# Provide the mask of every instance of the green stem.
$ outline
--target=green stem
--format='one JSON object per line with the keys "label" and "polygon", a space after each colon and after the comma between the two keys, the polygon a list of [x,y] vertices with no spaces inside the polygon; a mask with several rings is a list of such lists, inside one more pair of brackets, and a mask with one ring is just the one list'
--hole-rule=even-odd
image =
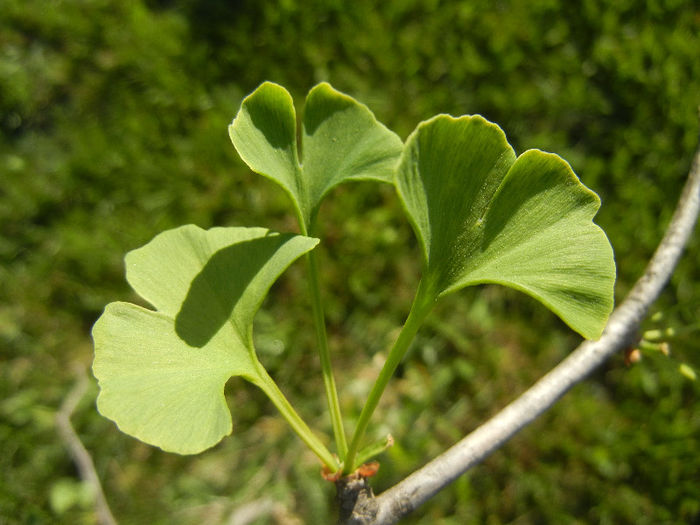
{"label": "green stem", "polygon": [[349,474],[357,467],[354,463],[361,442],[374,412],[388,383],[408,349],[423,321],[432,308],[435,300],[429,294],[423,293],[424,287],[420,285],[407,319],[396,341],[390,351],[386,361],[371,391],[359,417],[344,463],[344,473]]}
{"label": "green stem", "polygon": [[319,439],[313,433],[297,413],[262,365],[258,363],[258,377],[249,379],[263,391],[276,407],[295,432],[302,440],[331,471],[336,472],[341,466],[337,459]]}
{"label": "green stem", "polygon": [[313,317],[315,326],[321,367],[328,407],[337,449],[340,458],[344,459],[348,449],[345,431],[343,425],[338,396],[330,359],[330,353],[325,325],[325,320],[321,297],[318,264],[315,252],[307,253],[308,268]]}
{"label": "green stem", "polygon": [[356,461],[357,465],[362,465],[370,459],[377,456],[385,451],[393,445],[394,441],[392,436],[389,435],[383,439],[370,444],[357,452]]}

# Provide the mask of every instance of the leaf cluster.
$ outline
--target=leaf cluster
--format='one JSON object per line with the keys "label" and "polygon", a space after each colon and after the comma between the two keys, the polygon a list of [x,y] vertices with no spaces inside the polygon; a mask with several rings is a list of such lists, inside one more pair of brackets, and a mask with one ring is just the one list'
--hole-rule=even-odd
{"label": "leaf cluster", "polygon": [[[204,230],[189,226],[167,231],[127,257],[127,278],[132,286],[156,311],[118,302],[109,306],[94,326],[95,354],[93,369],[101,389],[97,404],[102,414],[114,420],[123,431],[171,452],[196,453],[213,445],[232,429],[223,394],[225,381],[238,375],[261,388],[329,471],[348,474],[384,447],[360,448],[371,417],[389,381],[428,313],[440,297],[474,284],[499,283],[521,290],[540,300],[585,337],[599,337],[612,309],[615,267],[607,236],[591,221],[601,204],[596,195],[582,185],[565,160],[533,149],[517,157],[499,127],[478,116],[439,116],[420,124],[402,147],[400,139],[375,119],[369,109],[323,82],[308,93],[302,121],[301,144],[297,144],[296,118],[291,97],[281,86],[266,82],[245,99],[229,130],[233,144],[250,168],[277,183],[291,199],[303,236],[272,236],[265,230],[233,227]],[[347,444],[326,337],[317,262],[313,254],[307,256],[320,358],[337,449],[335,457],[319,442],[289,404],[257,358],[253,337],[253,319],[272,283],[292,261],[314,247],[318,241],[304,235],[314,233],[322,198],[337,184],[360,179],[393,183],[423,250],[423,273],[411,311],[361,412],[351,443]]]}

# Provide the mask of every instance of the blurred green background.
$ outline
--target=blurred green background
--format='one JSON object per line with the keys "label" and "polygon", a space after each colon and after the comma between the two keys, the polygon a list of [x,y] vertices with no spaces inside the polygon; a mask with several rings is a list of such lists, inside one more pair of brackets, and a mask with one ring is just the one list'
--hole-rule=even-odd
{"label": "blurred green background", "polygon": [[[323,79],[368,105],[381,120],[405,139],[418,122],[438,113],[481,114],[501,125],[518,153],[532,147],[559,153],[604,201],[597,220],[610,236],[618,265],[617,298],[621,300],[643,270],[672,213],[696,146],[700,97],[700,9],[694,1],[515,0],[494,2],[279,0],[1,0],[0,21],[0,524],[93,524],[95,519],[90,501],[54,425],[54,415],[70,388],[92,363],[90,328],[108,301],[136,299],[123,278],[123,255],[163,230],[177,225],[260,225],[283,231],[297,231],[283,192],[243,166],[225,131],[243,97],[266,79],[284,84],[301,107],[306,91]],[[482,524],[517,523],[691,523],[700,521],[700,386],[677,372],[681,362],[700,370],[700,237],[696,234],[646,328],[674,328],[670,358],[649,350],[639,364],[628,368],[620,354],[494,455],[416,512],[406,523]],[[251,523],[329,523],[335,520],[334,487],[320,478],[318,465],[260,392],[238,379],[227,384],[235,433],[212,450],[191,458],[167,454],[124,435],[94,410],[95,380],[73,416],[73,424],[92,455],[114,514],[122,524],[231,524],[247,503],[259,503],[269,512]],[[537,302],[508,289],[481,286],[452,296],[434,312],[382,402],[369,432],[376,438],[391,432],[398,444],[385,454],[374,487],[380,492],[446,448],[515,397],[577,345],[579,338]],[[322,260],[330,340],[347,427],[351,429],[387,349],[401,325],[419,277],[419,249],[390,187],[359,183],[339,187],[324,204]],[[262,360],[307,421],[321,432],[329,433],[302,265],[296,264],[278,281],[257,319],[257,342]]]}

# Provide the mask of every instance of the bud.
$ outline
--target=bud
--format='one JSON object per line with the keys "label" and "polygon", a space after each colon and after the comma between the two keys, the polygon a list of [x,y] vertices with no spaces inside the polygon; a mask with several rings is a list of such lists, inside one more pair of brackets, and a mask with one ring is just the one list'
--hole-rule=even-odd
{"label": "bud", "polygon": [[640,361],[642,357],[641,351],[637,348],[629,348],[625,350],[625,365],[630,366]]}

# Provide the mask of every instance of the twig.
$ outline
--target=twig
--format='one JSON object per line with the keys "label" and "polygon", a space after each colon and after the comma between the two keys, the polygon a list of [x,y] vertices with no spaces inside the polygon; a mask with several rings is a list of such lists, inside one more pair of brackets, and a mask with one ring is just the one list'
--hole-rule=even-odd
{"label": "twig", "polygon": [[89,486],[95,499],[95,503],[97,519],[100,525],[116,525],[117,523],[108,505],[98,476],[91,457],[71,424],[70,419],[78,404],[86,392],[89,384],[86,374],[82,371],[80,376],[64,399],[56,416],[56,423],[59,434],[67,446],[71,457],[76,465],[81,479]]}
{"label": "twig", "polygon": [[248,525],[262,518],[279,515],[284,512],[281,504],[269,498],[262,498],[247,503],[235,509],[231,514],[228,520],[228,525]]}
{"label": "twig", "polygon": [[363,501],[345,523],[351,524],[382,525],[395,523],[432,497],[439,491],[499,448],[512,436],[548,409],[575,384],[581,381],[610,356],[635,342],[636,334],[652,303],[656,300],[671,276],[695,225],[700,207],[700,151],[699,147],[675,212],[662,241],[657,248],[645,271],[625,300],[613,312],[600,340],[584,342],[568,357],[514,401],[485,423],[445,452],[394,486],[373,499]]}

